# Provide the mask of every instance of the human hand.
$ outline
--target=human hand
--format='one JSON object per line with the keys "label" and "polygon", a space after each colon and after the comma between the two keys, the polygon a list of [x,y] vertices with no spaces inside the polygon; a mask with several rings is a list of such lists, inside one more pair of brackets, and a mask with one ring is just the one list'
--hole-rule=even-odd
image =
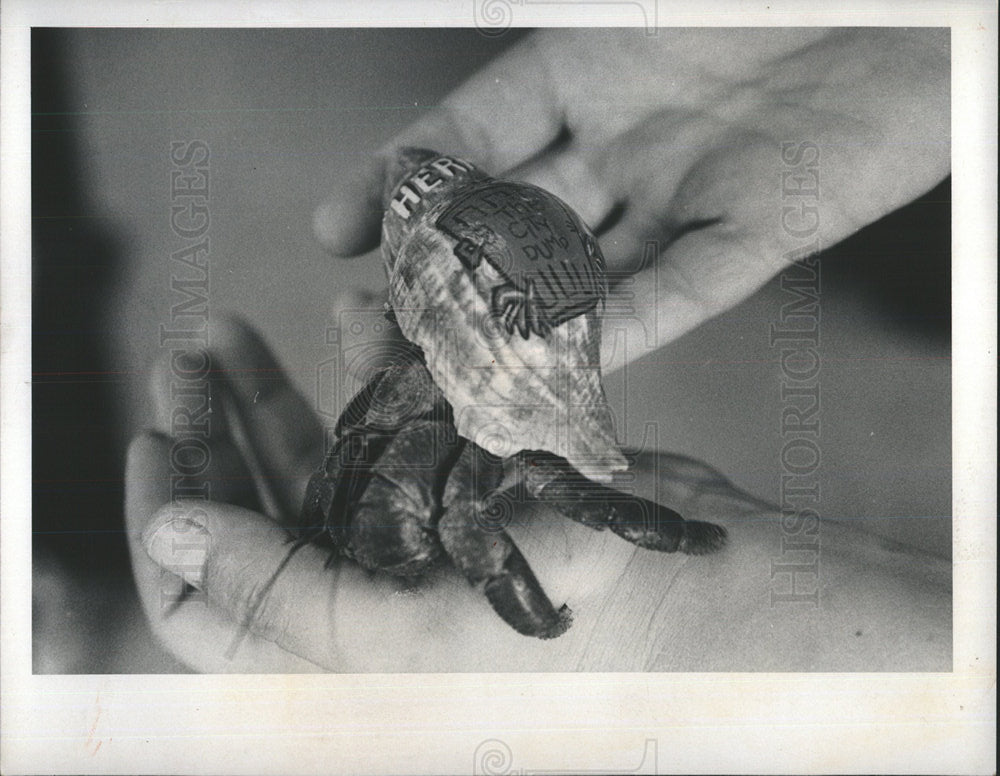
{"label": "human hand", "polygon": [[[629,360],[656,349],[745,298],[792,261],[833,244],[922,194],[942,179],[949,169],[949,55],[947,30],[854,28],[770,30],[662,30],[652,39],[635,30],[556,30],[534,33],[468,81],[376,155],[369,166],[317,211],[315,225],[320,240],[336,255],[357,255],[377,246],[386,168],[400,146],[420,146],[467,158],[491,173],[535,183],[565,199],[599,234],[611,278],[635,275],[628,318],[614,323],[627,332]],[[622,365],[613,340],[605,340],[605,371]],[[790,188],[819,189],[816,197],[782,193],[783,172]],[[657,262],[646,261],[650,240],[659,248]]]}
{"label": "human hand", "polygon": [[[448,566],[434,569],[421,584],[404,583],[383,574],[373,575],[313,544],[291,553],[285,529],[297,516],[306,481],[322,457],[322,431],[316,418],[257,335],[240,323],[217,320],[210,329],[211,365],[195,355],[162,361],[152,373],[153,429],[138,436],[130,447],[126,478],[126,510],[135,576],[144,608],[156,634],[174,655],[200,672],[364,671],[642,669],[670,634],[670,622],[637,640],[629,635],[660,610],[670,581],[689,568],[684,554],[666,555],[636,548],[608,531],[598,532],[551,516],[544,505],[521,503],[508,529],[553,601],[568,601],[577,613],[574,627],[554,641],[538,641],[517,634],[490,610],[481,594]],[[667,456],[646,457],[635,473],[659,483],[642,487],[690,517],[753,515],[765,508],[703,465]],[[615,580],[636,577],[636,563],[643,568],[635,591],[625,591]],[[198,404],[210,397],[211,414],[199,415]]]}
{"label": "human hand", "polygon": [[[126,512],[135,574],[142,602],[155,632],[174,655],[198,671],[436,670],[470,661],[476,666],[520,665],[518,651],[526,640],[493,615],[482,597],[457,574],[439,568],[419,587],[384,575],[373,576],[352,562],[330,556],[329,550],[309,543],[293,552],[286,527],[297,524],[307,480],[323,459],[322,428],[304,398],[296,392],[259,336],[238,321],[213,321],[208,339],[212,344],[210,361],[200,354],[172,354],[158,363],[152,373],[153,428],[134,439],[128,455]],[[565,586],[577,572],[564,568],[552,575]],[[549,656],[536,650],[533,659],[554,668]]]}
{"label": "human hand", "polygon": [[[808,531],[822,555],[822,594],[815,607],[769,605],[773,569],[789,530],[776,509],[743,493],[707,465],[678,456],[649,451],[633,457],[634,493],[674,508],[689,519],[717,522],[731,535],[726,550],[699,558],[642,550],[607,531],[600,532],[549,514],[544,504],[520,502],[507,529],[553,601],[571,603],[575,625],[556,640],[541,641],[516,634],[451,566],[438,567],[420,584],[406,584],[384,574],[373,575],[313,544],[292,553],[282,523],[294,515],[323,449],[320,424],[258,336],[242,323],[216,320],[210,328],[211,368],[198,358],[158,364],[152,375],[153,429],[137,436],[130,447],[126,475],[126,515],[135,579],[152,630],[176,657],[201,672],[416,671],[719,670],[944,670],[950,659],[950,568],[946,562],[827,520]],[[181,431],[189,396],[212,396],[205,437],[208,457],[193,455],[195,433]],[[184,467],[205,469],[185,479],[176,478]],[[197,492],[205,498],[177,502],[176,496]]]}

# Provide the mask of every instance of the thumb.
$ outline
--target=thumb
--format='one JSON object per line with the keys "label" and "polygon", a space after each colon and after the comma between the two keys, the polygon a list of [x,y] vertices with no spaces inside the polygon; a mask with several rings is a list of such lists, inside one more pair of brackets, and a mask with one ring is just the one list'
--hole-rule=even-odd
{"label": "thumb", "polygon": [[341,183],[314,214],[314,231],[321,244],[337,256],[356,256],[377,247],[382,214],[381,199],[386,176],[392,167],[397,149],[405,146],[429,148],[469,160],[491,174],[499,174],[539,153],[559,135],[563,117],[553,86],[545,77],[545,46],[535,34],[528,36],[484,68],[474,74],[439,104],[395,137],[354,176]]}
{"label": "thumb", "polygon": [[337,665],[331,603],[338,581],[336,570],[327,567],[328,554],[316,545],[296,546],[288,540],[285,530],[258,512],[219,502],[180,500],[160,508],[143,533],[141,543],[147,554],[162,568],[182,578],[233,620],[233,640],[229,651],[234,653],[242,640],[242,628],[318,665]]}

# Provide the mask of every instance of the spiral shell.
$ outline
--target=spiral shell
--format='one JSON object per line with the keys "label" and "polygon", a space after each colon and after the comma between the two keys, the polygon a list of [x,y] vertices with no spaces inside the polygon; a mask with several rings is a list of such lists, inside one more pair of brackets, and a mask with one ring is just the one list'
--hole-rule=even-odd
{"label": "spiral shell", "polygon": [[606,294],[604,261],[595,237],[568,205],[539,187],[493,179],[466,161],[422,149],[404,149],[400,154],[385,193],[381,248],[390,288],[390,301],[404,336],[423,349],[429,370],[452,407],[458,432],[497,456],[507,457],[523,450],[542,450],[562,456],[587,477],[604,481],[627,465],[616,443],[613,418],[602,388],[600,370],[600,320]]}

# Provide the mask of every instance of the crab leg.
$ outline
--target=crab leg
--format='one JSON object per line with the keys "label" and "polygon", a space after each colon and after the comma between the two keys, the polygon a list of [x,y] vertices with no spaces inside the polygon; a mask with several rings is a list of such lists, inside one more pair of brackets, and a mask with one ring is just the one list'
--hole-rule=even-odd
{"label": "crab leg", "polygon": [[398,432],[381,452],[375,465],[369,467],[351,510],[351,521],[348,530],[351,555],[365,567],[400,576],[415,576],[424,571],[439,554],[440,549],[433,523],[437,516],[441,495],[452,463],[464,448],[464,440],[449,433],[449,426],[441,421],[414,421]]}
{"label": "crab leg", "polygon": [[560,636],[570,626],[571,614],[566,605],[557,610],[548,598],[524,557],[504,530],[491,530],[484,517],[488,509],[486,498],[502,479],[502,465],[499,460],[472,444],[466,444],[453,469],[445,490],[443,501],[444,510],[437,525],[438,535],[445,550],[456,566],[474,586],[482,585],[483,591],[496,612],[519,633],[545,639]]}
{"label": "crab leg", "polygon": [[684,520],[676,511],[643,498],[621,492],[592,481],[565,464],[546,456],[532,457],[528,469],[530,474],[525,483],[528,494],[549,504],[566,517],[597,530],[609,529],[622,538],[643,548],[665,552],[680,552],[692,555],[706,554],[720,549],[725,543],[726,533],[724,528],[711,523]]}
{"label": "crab leg", "polygon": [[572,618],[568,608],[565,604],[558,610],[553,606],[521,553],[506,532],[485,533],[476,525],[475,506],[468,503],[451,506],[443,515],[438,528],[440,540],[451,559],[473,585],[483,585],[483,591],[496,612],[519,633],[545,639],[560,636],[568,627]]}

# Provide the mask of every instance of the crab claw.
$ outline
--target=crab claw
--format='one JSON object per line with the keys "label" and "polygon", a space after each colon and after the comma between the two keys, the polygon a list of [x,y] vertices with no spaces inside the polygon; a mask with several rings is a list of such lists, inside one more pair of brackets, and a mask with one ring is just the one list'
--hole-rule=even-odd
{"label": "crab claw", "polygon": [[544,639],[554,638],[564,633],[571,623],[571,613],[567,606],[556,609],[544,591],[523,555],[503,528],[503,514],[498,521],[491,512],[511,506],[508,502],[492,500],[504,474],[502,461],[474,444],[467,442],[456,460],[443,494],[442,505],[444,509],[436,527],[441,544],[455,565],[474,586],[482,585],[482,590],[496,612],[518,633]]}
{"label": "crab claw", "polygon": [[482,528],[474,504],[466,503],[452,506],[442,516],[438,526],[438,534],[445,551],[472,585],[483,585],[483,591],[495,611],[513,628],[521,634],[544,639],[554,638],[565,632],[571,623],[571,612],[565,604],[558,611],[548,598],[523,555],[505,531],[487,532]]}

